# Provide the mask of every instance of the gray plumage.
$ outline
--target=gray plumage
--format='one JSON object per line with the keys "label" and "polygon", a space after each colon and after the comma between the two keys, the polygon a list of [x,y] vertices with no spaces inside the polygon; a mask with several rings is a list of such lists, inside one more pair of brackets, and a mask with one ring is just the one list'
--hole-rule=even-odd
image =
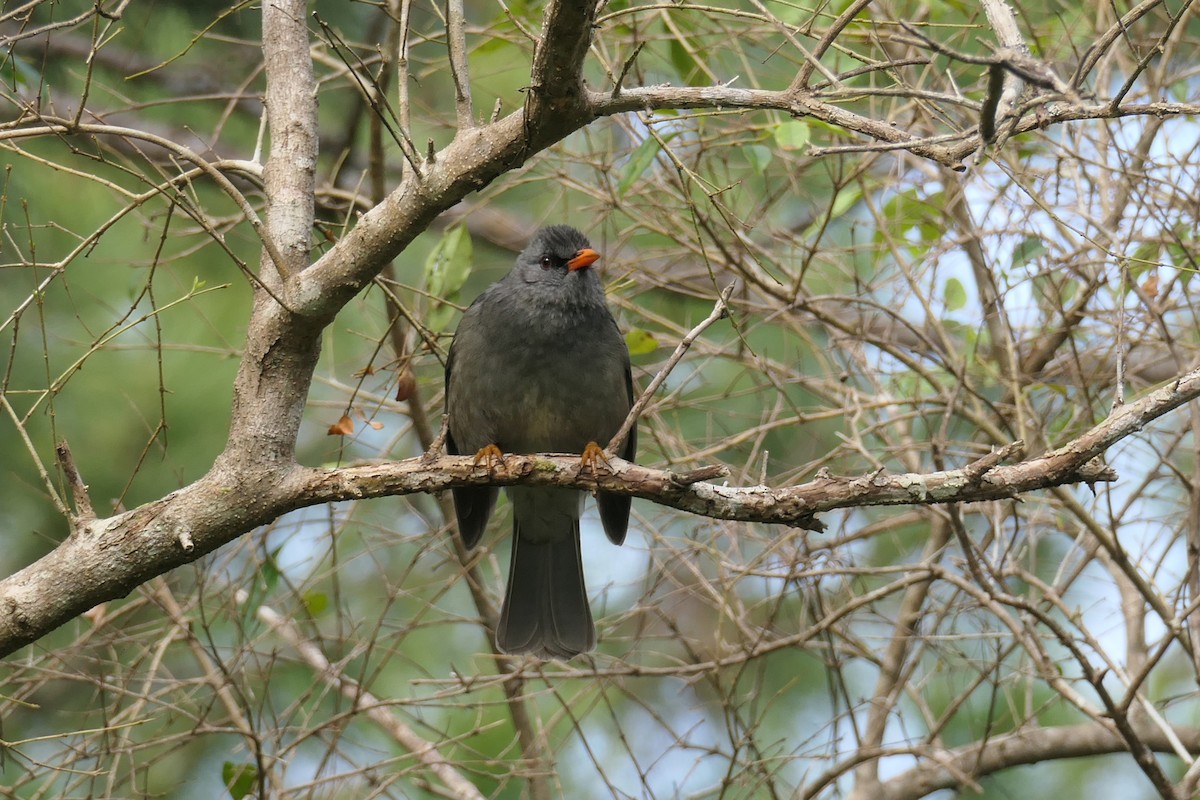
{"label": "gray plumage", "polygon": [[[513,271],[482,293],[465,313],[455,334],[446,368],[447,448],[451,454],[473,454],[492,443],[505,453],[581,453],[591,441],[604,447],[619,428],[633,403],[629,356],[623,337],[607,307],[602,286],[590,263],[596,259],[585,236],[570,226],[556,225],[540,230],[518,258]],[[585,497],[582,491],[551,488],[511,487],[506,490],[513,509],[513,538],[508,585],[497,632],[497,644],[502,651],[565,659],[594,648],[595,632],[586,593],[580,549],[580,522]],[[478,543],[497,498],[496,487],[454,489],[453,498],[460,531],[467,548]],[[597,501],[604,530],[612,543],[621,544],[626,536],[631,498],[600,492]],[[623,446],[619,455],[632,461],[636,450],[636,429]]]}

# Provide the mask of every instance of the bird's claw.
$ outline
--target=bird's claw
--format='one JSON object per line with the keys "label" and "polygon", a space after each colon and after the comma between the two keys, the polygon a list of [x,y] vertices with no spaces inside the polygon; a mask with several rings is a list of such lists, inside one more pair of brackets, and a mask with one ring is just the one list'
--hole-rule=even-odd
{"label": "bird's claw", "polygon": [[597,465],[603,463],[611,473],[612,465],[605,450],[594,441],[587,444],[580,458],[581,467],[588,467],[593,473],[597,473]]}
{"label": "bird's claw", "polygon": [[475,455],[473,461],[473,467],[479,467],[482,463],[489,474],[498,466],[504,466],[504,456],[502,451],[495,443],[487,445],[479,450]]}

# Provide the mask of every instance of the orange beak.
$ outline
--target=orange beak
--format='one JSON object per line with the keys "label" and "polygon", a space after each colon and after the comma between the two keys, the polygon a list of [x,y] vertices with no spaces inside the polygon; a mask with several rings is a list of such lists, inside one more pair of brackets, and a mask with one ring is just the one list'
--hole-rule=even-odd
{"label": "orange beak", "polygon": [[567,263],[568,268],[572,271],[590,266],[600,258],[600,254],[590,248],[586,248],[578,251]]}

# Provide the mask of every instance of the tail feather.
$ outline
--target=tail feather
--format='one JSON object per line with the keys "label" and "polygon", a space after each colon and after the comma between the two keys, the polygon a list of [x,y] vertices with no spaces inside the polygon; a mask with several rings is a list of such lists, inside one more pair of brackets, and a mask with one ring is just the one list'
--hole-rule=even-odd
{"label": "tail feather", "polygon": [[451,489],[459,533],[467,550],[473,548],[481,538],[498,497],[498,489],[494,487],[471,487],[465,488]]}
{"label": "tail feather", "polygon": [[[600,491],[597,495],[597,505],[605,533],[612,543],[620,545],[625,541],[630,513],[631,499],[630,495],[619,495]],[[631,462],[635,459],[637,447],[637,431],[635,426],[630,432],[620,452],[620,457]]]}
{"label": "tail feather", "polygon": [[563,530],[551,537],[522,535],[519,523],[515,521],[508,584],[497,632],[497,645],[504,652],[512,654],[530,653],[543,658],[567,659],[594,648],[596,637],[585,586],[582,564],[579,520],[574,519],[570,535]]}

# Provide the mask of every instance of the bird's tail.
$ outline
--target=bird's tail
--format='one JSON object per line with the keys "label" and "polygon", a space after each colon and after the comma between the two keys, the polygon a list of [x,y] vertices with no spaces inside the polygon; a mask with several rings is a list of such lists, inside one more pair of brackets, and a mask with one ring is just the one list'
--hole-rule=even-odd
{"label": "bird's tail", "polygon": [[594,648],[596,637],[584,581],[580,543],[580,522],[574,518],[570,536],[564,530],[552,536],[523,536],[520,524],[514,521],[509,578],[496,636],[499,649],[510,654],[532,653],[542,658],[567,659]]}

